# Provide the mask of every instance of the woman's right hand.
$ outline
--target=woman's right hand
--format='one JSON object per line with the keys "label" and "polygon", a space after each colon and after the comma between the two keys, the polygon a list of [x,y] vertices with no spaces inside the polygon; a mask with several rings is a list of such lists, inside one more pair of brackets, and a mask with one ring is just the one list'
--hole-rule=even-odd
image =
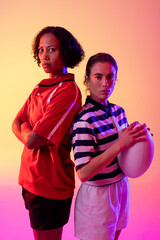
{"label": "woman's right hand", "polygon": [[133,122],[133,123],[129,125],[130,126],[126,128],[121,130],[119,134],[119,136],[117,142],[119,145],[121,152],[124,149],[133,145],[137,142],[141,141],[145,141],[146,139],[146,135],[147,129],[146,124],[141,124],[138,122]]}

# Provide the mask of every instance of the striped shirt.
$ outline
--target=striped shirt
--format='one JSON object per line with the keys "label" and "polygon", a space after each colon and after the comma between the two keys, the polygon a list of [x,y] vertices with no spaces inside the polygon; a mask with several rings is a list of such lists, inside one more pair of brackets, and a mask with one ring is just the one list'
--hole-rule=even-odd
{"label": "striped shirt", "polygon": [[[87,97],[85,105],[83,106],[74,123],[71,129],[71,135],[74,155],[76,167],[76,171],[82,166],[90,161],[95,157],[101,154],[107,149],[117,140],[118,136],[118,132],[123,128],[127,127],[128,124],[125,112],[123,108],[117,105],[108,102],[107,106],[101,104],[95,101],[89,97]],[[85,183],[97,186],[111,184],[120,180],[124,177],[124,175],[121,170],[118,164],[117,156],[109,165]]]}

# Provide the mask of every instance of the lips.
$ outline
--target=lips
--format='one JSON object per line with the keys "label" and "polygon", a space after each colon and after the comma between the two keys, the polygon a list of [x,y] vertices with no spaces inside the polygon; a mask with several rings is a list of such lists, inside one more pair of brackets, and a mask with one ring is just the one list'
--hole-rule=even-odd
{"label": "lips", "polygon": [[109,90],[104,90],[100,91],[101,94],[105,94],[105,95],[109,93]]}
{"label": "lips", "polygon": [[42,67],[44,68],[48,68],[50,65],[47,63],[42,63]]}

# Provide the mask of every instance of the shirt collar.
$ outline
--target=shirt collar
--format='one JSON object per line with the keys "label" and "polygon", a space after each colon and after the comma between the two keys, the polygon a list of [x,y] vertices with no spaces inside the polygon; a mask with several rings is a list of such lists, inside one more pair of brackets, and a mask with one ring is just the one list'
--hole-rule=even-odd
{"label": "shirt collar", "polygon": [[55,85],[61,82],[63,82],[69,80],[74,81],[74,74],[72,74],[68,73],[70,74],[65,74],[59,77],[55,78],[50,78],[44,79],[37,85],[42,87],[44,86],[48,87],[47,86]]}
{"label": "shirt collar", "polygon": [[107,105],[104,105],[94,100],[88,96],[87,96],[85,104],[90,103],[94,105],[97,109],[100,109],[107,113],[110,113],[110,115],[112,110],[111,109],[111,104],[108,100],[107,103]]}

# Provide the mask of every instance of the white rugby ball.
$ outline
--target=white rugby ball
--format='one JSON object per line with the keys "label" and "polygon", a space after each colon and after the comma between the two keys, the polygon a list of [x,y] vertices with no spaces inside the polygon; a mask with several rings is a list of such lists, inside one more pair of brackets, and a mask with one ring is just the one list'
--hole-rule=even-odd
{"label": "white rugby ball", "polygon": [[121,169],[123,173],[127,176],[131,178],[136,178],[140,176],[146,172],[150,165],[152,161],[154,153],[154,144],[153,139],[151,134],[147,129],[146,136],[146,140],[144,141],[138,142],[136,143],[131,147],[124,149],[118,156],[118,162]]}

